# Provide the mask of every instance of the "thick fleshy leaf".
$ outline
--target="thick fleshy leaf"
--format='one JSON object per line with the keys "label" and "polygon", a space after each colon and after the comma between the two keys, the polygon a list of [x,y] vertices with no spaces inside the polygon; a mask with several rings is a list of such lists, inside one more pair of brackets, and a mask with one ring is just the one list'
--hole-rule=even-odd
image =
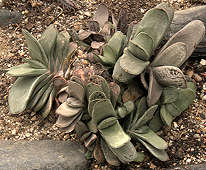
{"label": "thick fleshy leaf", "polygon": [[135,126],[137,121],[146,111],[148,107],[147,106],[146,97],[142,97],[141,99],[136,102],[137,111],[136,112],[134,115],[134,116],[131,127],[134,127]]}
{"label": "thick fleshy leaf", "polygon": [[93,100],[102,99],[106,99],[107,98],[105,94],[103,92],[99,91],[96,91],[92,93],[89,97],[89,103],[93,101]]}
{"label": "thick fleshy leaf", "polygon": [[119,117],[122,118],[123,118],[129,114],[133,111],[134,111],[135,107],[134,103],[131,101],[129,101],[125,103],[124,102],[123,106],[117,108],[117,112]]}
{"label": "thick fleshy leaf", "polygon": [[98,129],[104,129],[109,127],[115,124],[117,120],[117,118],[115,117],[110,117],[106,119],[105,119],[98,124]]}
{"label": "thick fleshy leaf", "polygon": [[135,75],[130,74],[123,70],[120,66],[120,57],[115,64],[112,77],[116,80],[120,82],[126,83],[127,82],[135,77]]}
{"label": "thick fleshy leaf", "polygon": [[110,93],[111,99],[111,100],[113,107],[115,107],[117,102],[120,95],[120,89],[119,85],[113,82],[110,82],[109,84],[111,92],[110,91],[111,95]]}
{"label": "thick fleshy leaf", "polygon": [[147,98],[148,106],[151,106],[157,103],[162,93],[162,89],[163,90],[161,85],[157,82],[156,78],[155,78],[152,70],[150,70],[150,74],[149,77],[150,75],[149,83],[148,96]]}
{"label": "thick fleshy leaf", "polygon": [[40,62],[36,60],[29,59],[28,61],[27,59],[27,62],[32,68],[41,69],[47,68],[47,66],[46,66]]}
{"label": "thick fleshy leaf", "polygon": [[107,22],[109,17],[109,13],[108,9],[104,4],[100,4],[94,16],[93,15],[93,20],[98,22],[101,28],[103,27],[106,22]]}
{"label": "thick fleshy leaf", "polygon": [[85,104],[81,103],[82,102],[77,99],[73,97],[68,97],[70,98],[67,98],[66,102],[69,107],[76,108],[81,108],[85,106],[83,105]]}
{"label": "thick fleshy leaf", "polygon": [[177,100],[175,102],[171,103],[165,105],[166,111],[174,117],[179,116],[183,111],[187,109],[190,104],[192,103],[196,96],[195,92],[189,88],[185,88],[187,89],[181,89],[179,90],[179,94]]}
{"label": "thick fleshy leaf", "polygon": [[89,132],[89,130],[86,124],[81,121],[78,121],[75,127],[75,131],[77,135],[77,138],[80,139],[85,133]]}
{"label": "thick fleshy leaf", "polygon": [[55,46],[56,44],[57,33],[58,33],[56,29],[53,24],[48,27],[47,28],[43,33],[40,39],[39,38],[39,42],[44,50],[46,55],[48,59],[48,61],[52,59],[53,59]]}
{"label": "thick fleshy leaf", "polygon": [[168,126],[171,126],[171,124],[173,120],[175,117],[174,117],[169,113],[168,112],[165,107],[165,105],[162,105],[160,111],[160,115],[163,122],[165,124]]}
{"label": "thick fleshy leaf", "polygon": [[57,107],[56,114],[61,115],[67,117],[71,117],[76,115],[83,109],[81,108],[75,108],[68,106],[67,102],[62,103],[58,108]]}
{"label": "thick fleshy leaf", "polygon": [[127,12],[124,8],[122,9],[121,10],[119,14],[119,19],[117,25],[117,30],[120,31],[125,34],[127,33],[128,25],[128,19]]}
{"label": "thick fleshy leaf", "polygon": [[43,108],[47,102],[47,100],[48,100],[50,95],[54,88],[54,87],[51,83],[50,85],[46,91],[44,93],[37,103],[34,107],[33,109],[35,113],[36,112]]}
{"label": "thick fleshy leaf", "polygon": [[150,131],[149,127],[147,127],[148,129],[149,130],[145,133],[136,133],[136,131],[130,132],[132,137],[137,140],[141,139],[142,140],[143,140],[154,147],[161,150],[166,149],[167,149],[168,145],[167,144],[164,140],[151,130]]}
{"label": "thick fleshy leaf", "polygon": [[114,65],[116,60],[115,61],[116,55],[115,57],[115,52],[111,47],[106,44],[103,48],[103,57],[102,55],[98,55],[96,56],[100,62],[104,65],[112,65],[110,66]]}
{"label": "thick fleshy leaf", "polygon": [[169,160],[169,156],[168,155],[164,149],[163,150],[159,149],[156,148],[151,145],[143,140],[139,139],[140,142],[147,148],[149,152],[157,158],[162,161],[166,161]]}
{"label": "thick fleshy leaf", "polygon": [[161,66],[159,67],[154,67],[152,71],[153,71],[154,76],[159,84],[163,86],[171,86],[182,87],[186,87],[186,80],[184,75],[180,69],[176,67],[172,66]]}
{"label": "thick fleshy leaf", "polygon": [[180,67],[187,56],[187,49],[185,44],[181,42],[178,42],[173,44],[164,50],[159,53],[155,58],[153,62],[151,64],[153,67],[165,65],[169,66],[173,66]]}
{"label": "thick fleshy leaf", "polygon": [[93,82],[99,85],[99,87],[100,85],[102,89],[107,98],[110,99],[110,88],[107,82],[103,77],[96,75],[95,75],[91,77],[92,82]]}
{"label": "thick fleshy leaf", "polygon": [[123,146],[128,142],[130,141],[130,137],[124,132],[121,126],[118,121],[119,120],[115,120],[115,123],[113,122],[111,123],[114,123],[114,124],[106,128],[102,129],[97,129],[99,130],[101,135],[108,145],[112,148],[119,148]]}
{"label": "thick fleshy leaf", "polygon": [[174,87],[168,87],[164,88],[164,89],[162,93],[161,100],[161,104],[173,103],[174,102],[177,100],[179,94],[178,90],[179,92],[178,88]]}
{"label": "thick fleshy leaf", "polygon": [[111,150],[118,158],[122,163],[128,163],[134,161],[137,157],[137,152],[133,144],[130,141],[126,143],[126,144],[119,148],[113,148],[109,146]]}
{"label": "thick fleshy leaf", "polygon": [[120,161],[110,149],[106,143],[102,138],[101,140],[101,148],[105,157],[106,161],[110,164],[114,166],[119,166],[120,165]]}
{"label": "thick fleshy leaf", "polygon": [[73,121],[70,125],[64,128],[61,129],[65,131],[65,133],[69,133],[73,131],[74,130],[76,125],[78,121],[80,121],[82,117],[82,113],[80,113],[78,117],[75,119]]}
{"label": "thick fleshy leaf", "polygon": [[25,63],[17,66],[14,66],[9,69],[7,73],[8,75],[17,77],[30,76],[37,76],[45,73],[49,71],[45,68],[41,69],[41,68],[39,69],[33,68],[29,65],[31,64]]}
{"label": "thick fleshy leaf", "polygon": [[48,66],[48,59],[44,50],[40,44],[35,37],[26,30],[22,30],[27,43],[28,48],[30,55],[33,60],[36,60],[40,62],[46,66]]}
{"label": "thick fleshy leaf", "polygon": [[190,104],[192,104],[193,100],[195,99],[196,95],[194,91],[188,88],[186,89],[180,89],[179,95],[178,98],[174,103],[178,108],[181,112],[187,109]]}
{"label": "thick fleshy leaf", "polygon": [[83,41],[84,40],[93,34],[89,31],[84,30],[80,30],[78,33],[78,36],[79,40]]}
{"label": "thick fleshy leaf", "polygon": [[118,31],[111,37],[111,38],[108,43],[108,46],[111,47],[111,48],[114,52],[115,57],[115,61],[116,61],[123,51],[123,46],[125,42],[126,38],[126,37],[122,32]]}
{"label": "thick fleshy leaf", "polygon": [[[164,35],[170,25],[170,24],[172,21],[174,13],[173,9],[168,5],[170,4],[162,3],[161,4],[150,10],[145,14],[138,27],[136,32],[135,37],[141,32],[143,32],[150,36],[152,39],[154,43],[153,44],[153,50],[155,50],[157,46],[158,46]],[[160,26],[161,24],[161,28]]]}
{"label": "thick fleshy leaf", "polygon": [[149,65],[150,62],[148,61],[144,61],[135,57],[131,54],[127,52],[128,53],[124,53],[123,56],[120,57],[120,65],[123,70],[128,73],[134,75],[138,75],[143,72],[145,68]]}
{"label": "thick fleshy leaf", "polygon": [[[88,112],[91,117],[92,114],[94,105],[99,101],[103,100],[101,99],[95,99],[97,100],[93,100],[89,102],[88,107]],[[106,98],[105,97],[105,99],[106,99]]]}
{"label": "thick fleshy leaf", "polygon": [[154,43],[152,38],[147,34],[143,32],[140,32],[139,34],[135,36],[132,40],[130,40],[129,44],[128,49],[134,56],[142,60],[147,61],[148,61],[151,56],[153,52],[153,47]]}
{"label": "thick fleshy leaf", "polygon": [[92,82],[88,83],[88,84],[86,88],[86,94],[88,101],[89,99],[89,97],[93,92],[98,91],[103,92],[103,91],[100,85],[98,85]]}
{"label": "thick fleshy leaf", "polygon": [[32,95],[31,100],[30,98],[29,102],[27,106],[27,109],[33,109],[34,107],[44,94],[47,89],[49,88],[50,84],[48,84],[50,83],[46,84],[34,95]]}
{"label": "thick fleshy leaf", "polygon": [[72,76],[70,79],[70,80],[75,82],[83,86],[84,87],[85,86],[83,80],[80,78],[76,76]]}
{"label": "thick fleshy leaf", "polygon": [[187,88],[189,88],[195,92],[196,92],[197,88],[194,82],[190,81],[192,82],[187,82]]}
{"label": "thick fleshy leaf", "polygon": [[151,121],[149,123],[149,127],[152,131],[156,132],[160,130],[160,129],[163,125],[163,123],[160,117],[160,115],[159,110],[157,111],[156,112],[153,117]]}
{"label": "thick fleshy leaf", "polygon": [[93,108],[92,117],[92,121],[96,124],[100,123],[103,120],[109,117],[113,117],[112,116],[116,117],[116,112],[115,112],[113,107],[109,99],[105,99],[97,102],[96,103]]}
{"label": "thick fleshy leaf", "polygon": [[161,53],[168,47],[177,42],[181,42],[185,44],[186,46],[187,52],[187,56],[178,64],[181,65],[190,57],[190,56],[193,52],[196,46],[197,46],[204,36],[205,32],[205,27],[203,22],[199,20],[194,20],[189,23],[182,29],[172,36],[168,41],[163,47],[160,52]]}
{"label": "thick fleshy leaf", "polygon": [[158,105],[154,105],[152,106],[139,118],[134,126],[134,129],[138,129],[140,127],[144,125],[150,120],[151,120],[154,114],[158,107]]}
{"label": "thick fleshy leaf", "polygon": [[76,49],[73,49],[71,45],[70,47],[69,44],[71,37],[67,32],[63,31],[64,32],[60,32],[57,36],[56,39],[56,43],[54,52],[53,57],[54,57],[52,62],[52,60],[50,60],[50,66],[52,67],[53,64],[53,68],[49,68],[55,71],[57,71],[62,68],[59,67],[63,67],[63,64],[66,57],[70,57],[70,56],[73,52]]}
{"label": "thick fleshy leaf", "polygon": [[69,95],[67,94],[69,93],[67,93],[64,91],[59,94],[58,95],[58,101],[61,103],[67,102],[66,101]]}
{"label": "thick fleshy leaf", "polygon": [[102,150],[100,146],[100,143],[98,142],[96,142],[95,147],[93,152],[93,156],[95,159],[95,161],[96,159],[98,163],[103,163],[105,160],[105,158]]}
{"label": "thick fleshy leaf", "polygon": [[77,99],[82,103],[84,102],[85,92],[85,90],[83,86],[73,81],[68,81],[67,91],[70,97],[73,97]]}
{"label": "thick fleshy leaf", "polygon": [[50,85],[52,82],[54,75],[47,73],[44,74],[40,76],[42,76],[42,79],[40,83],[38,84],[33,92],[33,93],[31,97],[32,100],[34,97],[37,93],[37,91],[38,93],[40,89],[47,85]]}
{"label": "thick fleshy leaf", "polygon": [[56,90],[54,89],[53,88],[52,92],[51,92],[46,104],[44,106],[40,111],[40,115],[41,114],[43,118],[46,118],[50,113],[52,109],[52,105],[56,94]]}
{"label": "thick fleshy leaf", "polygon": [[25,110],[29,101],[30,98],[33,92],[36,87],[45,77],[45,75],[42,75],[38,77],[21,77],[16,80],[9,92],[8,100],[9,104],[9,109],[12,114],[16,114],[21,112]]}
{"label": "thick fleshy leaf", "polygon": [[96,21],[88,21],[88,27],[90,31],[95,32],[96,32],[96,33],[100,31],[100,26],[98,22]]}
{"label": "thick fleshy leaf", "polygon": [[74,121],[76,119],[80,116],[80,113],[77,114],[71,117],[67,117],[65,116],[59,115],[57,120],[55,124],[57,126],[61,128],[65,128],[71,125]]}

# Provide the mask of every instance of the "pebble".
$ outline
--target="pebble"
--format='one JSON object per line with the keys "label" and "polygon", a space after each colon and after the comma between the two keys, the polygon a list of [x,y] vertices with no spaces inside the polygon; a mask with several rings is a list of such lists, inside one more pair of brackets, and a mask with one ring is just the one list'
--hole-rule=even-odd
{"label": "pebble", "polygon": [[178,128],[179,127],[177,123],[175,122],[173,122],[174,128]]}
{"label": "pebble", "polygon": [[89,17],[91,17],[91,13],[87,11],[88,12],[84,12],[84,16],[85,15]]}
{"label": "pebble", "polygon": [[187,159],[186,162],[189,163],[191,162],[191,159]]}
{"label": "pebble", "polygon": [[200,64],[204,66],[205,64],[206,66],[206,60],[202,59],[201,58]]}
{"label": "pebble", "polygon": [[195,73],[193,76],[194,80],[197,82],[203,81],[202,80],[201,76],[199,76],[199,75]]}

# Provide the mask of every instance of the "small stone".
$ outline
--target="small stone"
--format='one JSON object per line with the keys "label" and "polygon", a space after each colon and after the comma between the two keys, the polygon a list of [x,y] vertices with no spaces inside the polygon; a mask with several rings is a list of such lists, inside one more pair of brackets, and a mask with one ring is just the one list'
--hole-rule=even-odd
{"label": "small stone", "polygon": [[173,122],[174,128],[178,128],[179,127],[177,123],[175,122]]}
{"label": "small stone", "polygon": [[205,64],[206,66],[206,60],[202,59],[201,58],[200,64],[204,66]]}
{"label": "small stone", "polygon": [[195,73],[193,76],[194,80],[197,82],[203,81],[202,80],[201,76],[199,76],[199,75]]}
{"label": "small stone", "polygon": [[80,14],[79,19],[83,20],[81,19],[84,19],[84,17],[85,16],[81,15]]}
{"label": "small stone", "polygon": [[85,15],[89,17],[91,17],[91,13],[87,11],[88,12],[84,12],[84,16]]}
{"label": "small stone", "polygon": [[151,162],[150,167],[151,169],[155,169],[157,166],[152,163]]}
{"label": "small stone", "polygon": [[16,135],[16,129],[13,129],[12,131],[12,135]]}
{"label": "small stone", "polygon": [[191,78],[193,76],[194,72],[193,70],[187,70],[186,74]]}
{"label": "small stone", "polygon": [[205,95],[200,98],[204,101],[206,101],[206,95]]}
{"label": "small stone", "polygon": [[200,138],[200,135],[198,134],[194,134],[194,138]]}
{"label": "small stone", "polygon": [[191,162],[191,159],[187,159],[186,162],[189,163]]}

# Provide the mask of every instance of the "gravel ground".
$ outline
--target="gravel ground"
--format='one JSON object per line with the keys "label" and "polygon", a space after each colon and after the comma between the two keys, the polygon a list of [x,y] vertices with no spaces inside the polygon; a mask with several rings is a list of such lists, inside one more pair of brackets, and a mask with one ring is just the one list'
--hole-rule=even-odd
{"label": "gravel ground", "polygon": [[[79,0],[75,2],[76,11],[69,8],[54,0],[5,0],[4,8],[14,10],[16,9],[23,14],[23,18],[18,24],[10,25],[4,28],[0,28],[0,68],[7,68],[22,63],[25,58],[29,57],[24,38],[21,31],[23,27],[31,32],[38,38],[49,24],[54,23],[59,30],[68,30],[71,28],[78,30],[86,27],[86,22],[90,19],[98,4],[103,3],[107,4],[111,11],[117,15],[121,8],[127,9],[130,21],[136,20],[139,21],[140,19],[147,10],[162,2],[161,0],[144,0],[140,1],[136,0]],[[168,153],[170,156],[170,160],[166,162],[161,162],[156,159],[146,152],[146,158],[144,162],[139,164],[133,163],[117,169],[130,169],[145,168],[160,169],[175,166],[203,163],[206,162],[206,85],[205,81],[206,77],[206,72],[198,72],[196,68],[204,67],[204,60],[196,59],[189,62],[186,68],[186,72],[195,80],[198,87],[197,98],[187,111],[174,121],[171,128],[165,128],[158,133],[169,143]],[[56,117],[54,114],[49,116],[46,120],[42,121],[41,116],[26,112],[20,114],[15,116],[10,115],[8,108],[8,104],[7,100],[8,96],[8,92],[14,80],[14,78],[6,76],[5,74],[0,72],[0,140],[40,140],[44,139],[63,140],[75,140],[75,134],[66,134],[53,125],[55,121]],[[166,0],[163,2],[170,2],[175,9],[182,9],[203,4],[205,0]],[[93,160],[90,165],[94,169],[112,169],[112,167],[105,165],[97,165]]]}

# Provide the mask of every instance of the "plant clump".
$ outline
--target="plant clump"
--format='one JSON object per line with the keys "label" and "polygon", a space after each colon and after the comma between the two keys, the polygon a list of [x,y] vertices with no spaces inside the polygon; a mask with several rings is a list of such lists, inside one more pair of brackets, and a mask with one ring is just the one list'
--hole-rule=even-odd
{"label": "plant clump", "polygon": [[[164,45],[162,42],[165,34],[169,28],[173,19],[174,11],[166,2],[161,4],[148,11],[143,18],[138,24],[134,22],[128,25],[127,18],[124,10],[121,14],[117,22],[112,14],[110,16],[108,10],[105,5],[100,5],[92,21],[89,22],[89,30],[82,30],[76,34],[70,32],[72,36],[64,32],[58,33],[53,25],[49,26],[43,34],[42,38],[38,41],[30,34],[26,31],[24,31],[31,57],[26,63],[21,65],[10,68],[6,74],[18,77],[11,89],[9,93],[9,105],[11,113],[18,113],[28,109],[41,113],[45,118],[51,110],[55,99],[58,106],[55,112],[58,116],[56,124],[68,133],[75,130],[78,138],[84,145],[87,149],[86,158],[95,158],[100,164],[106,160],[110,165],[119,166],[121,163],[138,162],[144,161],[144,154],[141,150],[141,146],[145,148],[155,157],[162,161],[167,161],[169,157],[166,151],[168,146],[167,142],[156,133],[164,126],[171,126],[172,121],[185,110],[186,110],[196,97],[196,88],[194,83],[183,73],[182,69],[183,65],[193,52],[196,46],[201,40],[205,33],[205,29],[204,25],[201,21],[197,20],[191,22],[175,34]],[[88,74],[86,78],[78,75],[73,75],[68,79],[64,76],[66,71],[64,60],[75,52],[71,45],[71,37],[76,41],[78,45],[87,47],[85,53],[92,55],[97,62],[104,66],[104,69],[111,73],[110,77],[106,77],[100,75]],[[75,71],[82,74],[82,70],[73,70]],[[136,143],[141,143],[137,149]]]}

